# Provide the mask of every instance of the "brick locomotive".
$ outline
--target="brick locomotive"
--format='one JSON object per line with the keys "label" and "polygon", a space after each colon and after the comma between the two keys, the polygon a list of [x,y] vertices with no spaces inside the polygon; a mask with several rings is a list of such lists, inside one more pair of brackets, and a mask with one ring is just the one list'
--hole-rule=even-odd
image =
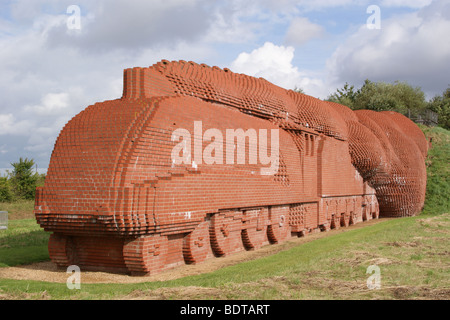
{"label": "brick locomotive", "polygon": [[[171,62],[164,60],[148,68],[131,68],[124,71],[123,98],[91,105],[66,124],[55,143],[44,187],[37,188],[35,210],[36,221],[51,234],[48,247],[51,259],[59,268],[77,264],[82,270],[124,272],[134,275],[154,274],[181,264],[191,264],[243,250],[254,250],[264,245],[283,242],[291,237],[343,227],[379,217],[398,217],[419,214],[424,202],[426,181],[425,159],[429,145],[420,129],[406,117],[394,112],[353,111],[346,107],[278,87],[265,80],[234,73],[229,70],[183,61]],[[268,155],[274,145],[270,132],[278,132],[276,171],[272,174],[261,174],[269,165],[249,161],[256,152],[251,146],[254,132],[259,133],[267,129]],[[233,145],[238,138],[221,146],[208,133],[213,129],[225,133],[229,130],[245,134],[240,146]],[[181,151],[186,161],[174,162],[173,152],[181,140],[174,139],[173,133],[180,128],[193,134]],[[194,159],[197,148],[214,158],[214,162]],[[240,147],[247,151],[245,159],[237,159]],[[233,150],[232,157],[219,152]]]}

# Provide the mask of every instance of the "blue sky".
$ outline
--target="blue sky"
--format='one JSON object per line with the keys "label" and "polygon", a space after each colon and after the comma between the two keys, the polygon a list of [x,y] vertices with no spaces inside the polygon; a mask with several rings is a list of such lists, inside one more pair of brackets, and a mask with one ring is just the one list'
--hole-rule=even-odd
{"label": "blue sky", "polygon": [[[47,167],[55,140],[65,123],[89,105],[100,101],[121,98],[123,69],[136,66],[149,66],[163,59],[193,61],[223,68],[228,67],[233,71],[263,78],[287,89],[301,87],[307,94],[324,99],[347,82],[359,87],[366,78],[375,81],[406,81],[414,86],[420,86],[429,98],[442,93],[450,83],[450,43],[447,39],[450,31],[450,0],[385,0],[373,1],[335,0],[261,0],[257,1],[185,0],[102,0],[98,1],[78,0],[15,0],[0,3],[0,139],[0,168],[10,168],[10,163],[22,157],[33,158],[43,171]],[[80,7],[80,29],[70,30],[66,22],[72,17],[66,10],[71,4]],[[380,29],[369,29],[366,24],[371,14],[366,11],[373,4],[380,9]]]}

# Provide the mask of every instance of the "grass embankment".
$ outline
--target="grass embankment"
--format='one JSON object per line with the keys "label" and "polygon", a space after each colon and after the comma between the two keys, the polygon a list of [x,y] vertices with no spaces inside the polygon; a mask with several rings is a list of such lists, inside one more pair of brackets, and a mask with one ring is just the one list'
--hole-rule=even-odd
{"label": "grass embankment", "polygon": [[[270,256],[224,268],[210,273],[161,282],[150,282],[135,284],[81,284],[81,290],[69,290],[65,283],[56,283],[22,280],[0,279],[0,298],[15,299],[116,299],[139,298],[174,299],[415,299],[450,299],[450,253],[447,248],[450,238],[449,162],[450,132],[440,128],[422,128],[428,137],[433,137],[433,147],[427,160],[428,172],[427,198],[423,214],[417,217],[385,220],[377,224],[336,234],[306,243]],[[8,231],[0,231],[0,266],[9,266],[49,259],[46,247],[48,236],[32,220],[11,220]],[[366,273],[370,264],[380,267],[381,290],[368,290],[367,280],[371,275]]]}
{"label": "grass embankment", "polygon": [[440,127],[431,128],[424,126],[420,126],[428,139],[432,138],[432,147],[429,151],[426,162],[427,166],[427,191],[425,205],[423,212],[423,214],[433,214],[450,213],[450,131],[447,130]]}
{"label": "grass embankment", "polygon": [[14,202],[8,203],[0,202],[0,211],[8,211],[8,221],[15,220],[30,219],[34,219],[33,211],[34,209],[34,200],[19,200]]}

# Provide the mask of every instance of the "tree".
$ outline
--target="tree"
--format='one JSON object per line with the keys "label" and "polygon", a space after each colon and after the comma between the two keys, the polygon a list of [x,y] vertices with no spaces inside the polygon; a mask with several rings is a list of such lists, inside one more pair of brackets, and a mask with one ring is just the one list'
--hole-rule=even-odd
{"label": "tree", "polygon": [[357,97],[360,92],[359,90],[355,91],[355,88],[352,84],[351,86],[347,83],[345,83],[344,87],[341,89],[337,89],[337,92],[329,96],[327,100],[329,101],[338,103],[347,106],[352,109],[354,108],[355,102]]}
{"label": "tree", "polygon": [[329,96],[328,100],[346,105],[354,110],[362,109],[366,109],[378,111],[395,111],[406,115],[410,113],[415,116],[423,112],[427,105],[424,92],[418,87],[413,87],[407,83],[397,81],[393,83],[379,82],[373,82],[369,80],[365,80],[364,85],[356,91],[353,85],[346,84],[343,89],[338,89],[337,92]]}
{"label": "tree", "polygon": [[13,199],[13,195],[9,181],[7,177],[0,177],[0,202],[11,202]]}
{"label": "tree", "polygon": [[440,126],[448,130],[450,130],[450,85],[444,92],[442,96],[435,96],[428,104],[428,108],[433,111],[437,113],[439,118],[439,126]]}
{"label": "tree", "polygon": [[20,158],[19,162],[11,163],[13,167],[13,171],[10,175],[10,182],[13,190],[15,194],[18,198],[29,199],[34,199],[35,195],[35,191],[39,177],[39,174],[33,172],[33,168],[35,164],[33,159],[24,159]]}
{"label": "tree", "polygon": [[300,87],[298,87],[296,86],[293,91],[299,93],[305,94],[304,90]]}

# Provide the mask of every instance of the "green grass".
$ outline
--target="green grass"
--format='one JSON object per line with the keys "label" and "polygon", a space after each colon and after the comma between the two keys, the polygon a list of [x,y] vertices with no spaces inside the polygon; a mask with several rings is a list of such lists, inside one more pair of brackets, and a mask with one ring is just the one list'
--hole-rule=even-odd
{"label": "green grass", "polygon": [[[358,229],[349,230],[309,242],[267,257],[238,264],[212,272],[163,282],[148,282],[136,284],[95,284],[81,283],[81,290],[69,290],[65,283],[57,283],[0,278],[0,298],[13,299],[114,299],[137,298],[178,299],[444,299],[450,299],[450,255],[448,244],[450,239],[449,160],[450,132],[440,128],[424,128],[427,137],[433,136],[433,148],[427,161],[428,171],[427,197],[423,213],[417,217],[384,220],[377,224]],[[47,245],[48,235],[31,219],[21,220],[10,220],[8,231],[0,231],[0,267],[24,264],[48,259]],[[370,274],[365,273],[370,265],[378,265],[381,273],[381,290],[368,290],[366,282]]]}
{"label": "green grass", "polygon": [[34,218],[33,212],[34,208],[34,200],[18,200],[14,202],[0,202],[0,211],[8,211],[8,220],[17,220]]}
{"label": "green grass", "polygon": [[430,128],[425,126],[420,126],[428,139],[432,138],[433,147],[429,151],[427,162],[427,190],[425,206],[423,212],[431,214],[438,214],[450,212],[450,163],[450,131],[439,127]]}
{"label": "green grass", "polygon": [[48,244],[49,234],[43,231],[34,219],[26,219],[22,220],[13,220],[9,221],[7,230],[0,231],[0,267],[5,267],[23,264],[28,264],[34,262],[49,260],[47,245]]}
{"label": "green grass", "polygon": [[[0,292],[15,298],[92,299],[118,299],[131,295],[135,297],[153,297],[169,299],[307,299],[369,299],[380,298],[387,299],[410,298],[450,298],[449,256],[447,245],[450,238],[450,214],[435,216],[429,216],[389,220],[364,228],[351,230],[303,244],[286,251],[260,259],[245,262],[209,273],[163,282],[151,282],[136,284],[82,284],[81,290],[68,290],[65,283],[52,283],[33,281],[24,281],[0,279]],[[369,265],[379,265],[382,277],[381,290],[368,290],[366,282],[369,275],[365,273]],[[186,294],[187,289],[195,286],[195,293]]]}

